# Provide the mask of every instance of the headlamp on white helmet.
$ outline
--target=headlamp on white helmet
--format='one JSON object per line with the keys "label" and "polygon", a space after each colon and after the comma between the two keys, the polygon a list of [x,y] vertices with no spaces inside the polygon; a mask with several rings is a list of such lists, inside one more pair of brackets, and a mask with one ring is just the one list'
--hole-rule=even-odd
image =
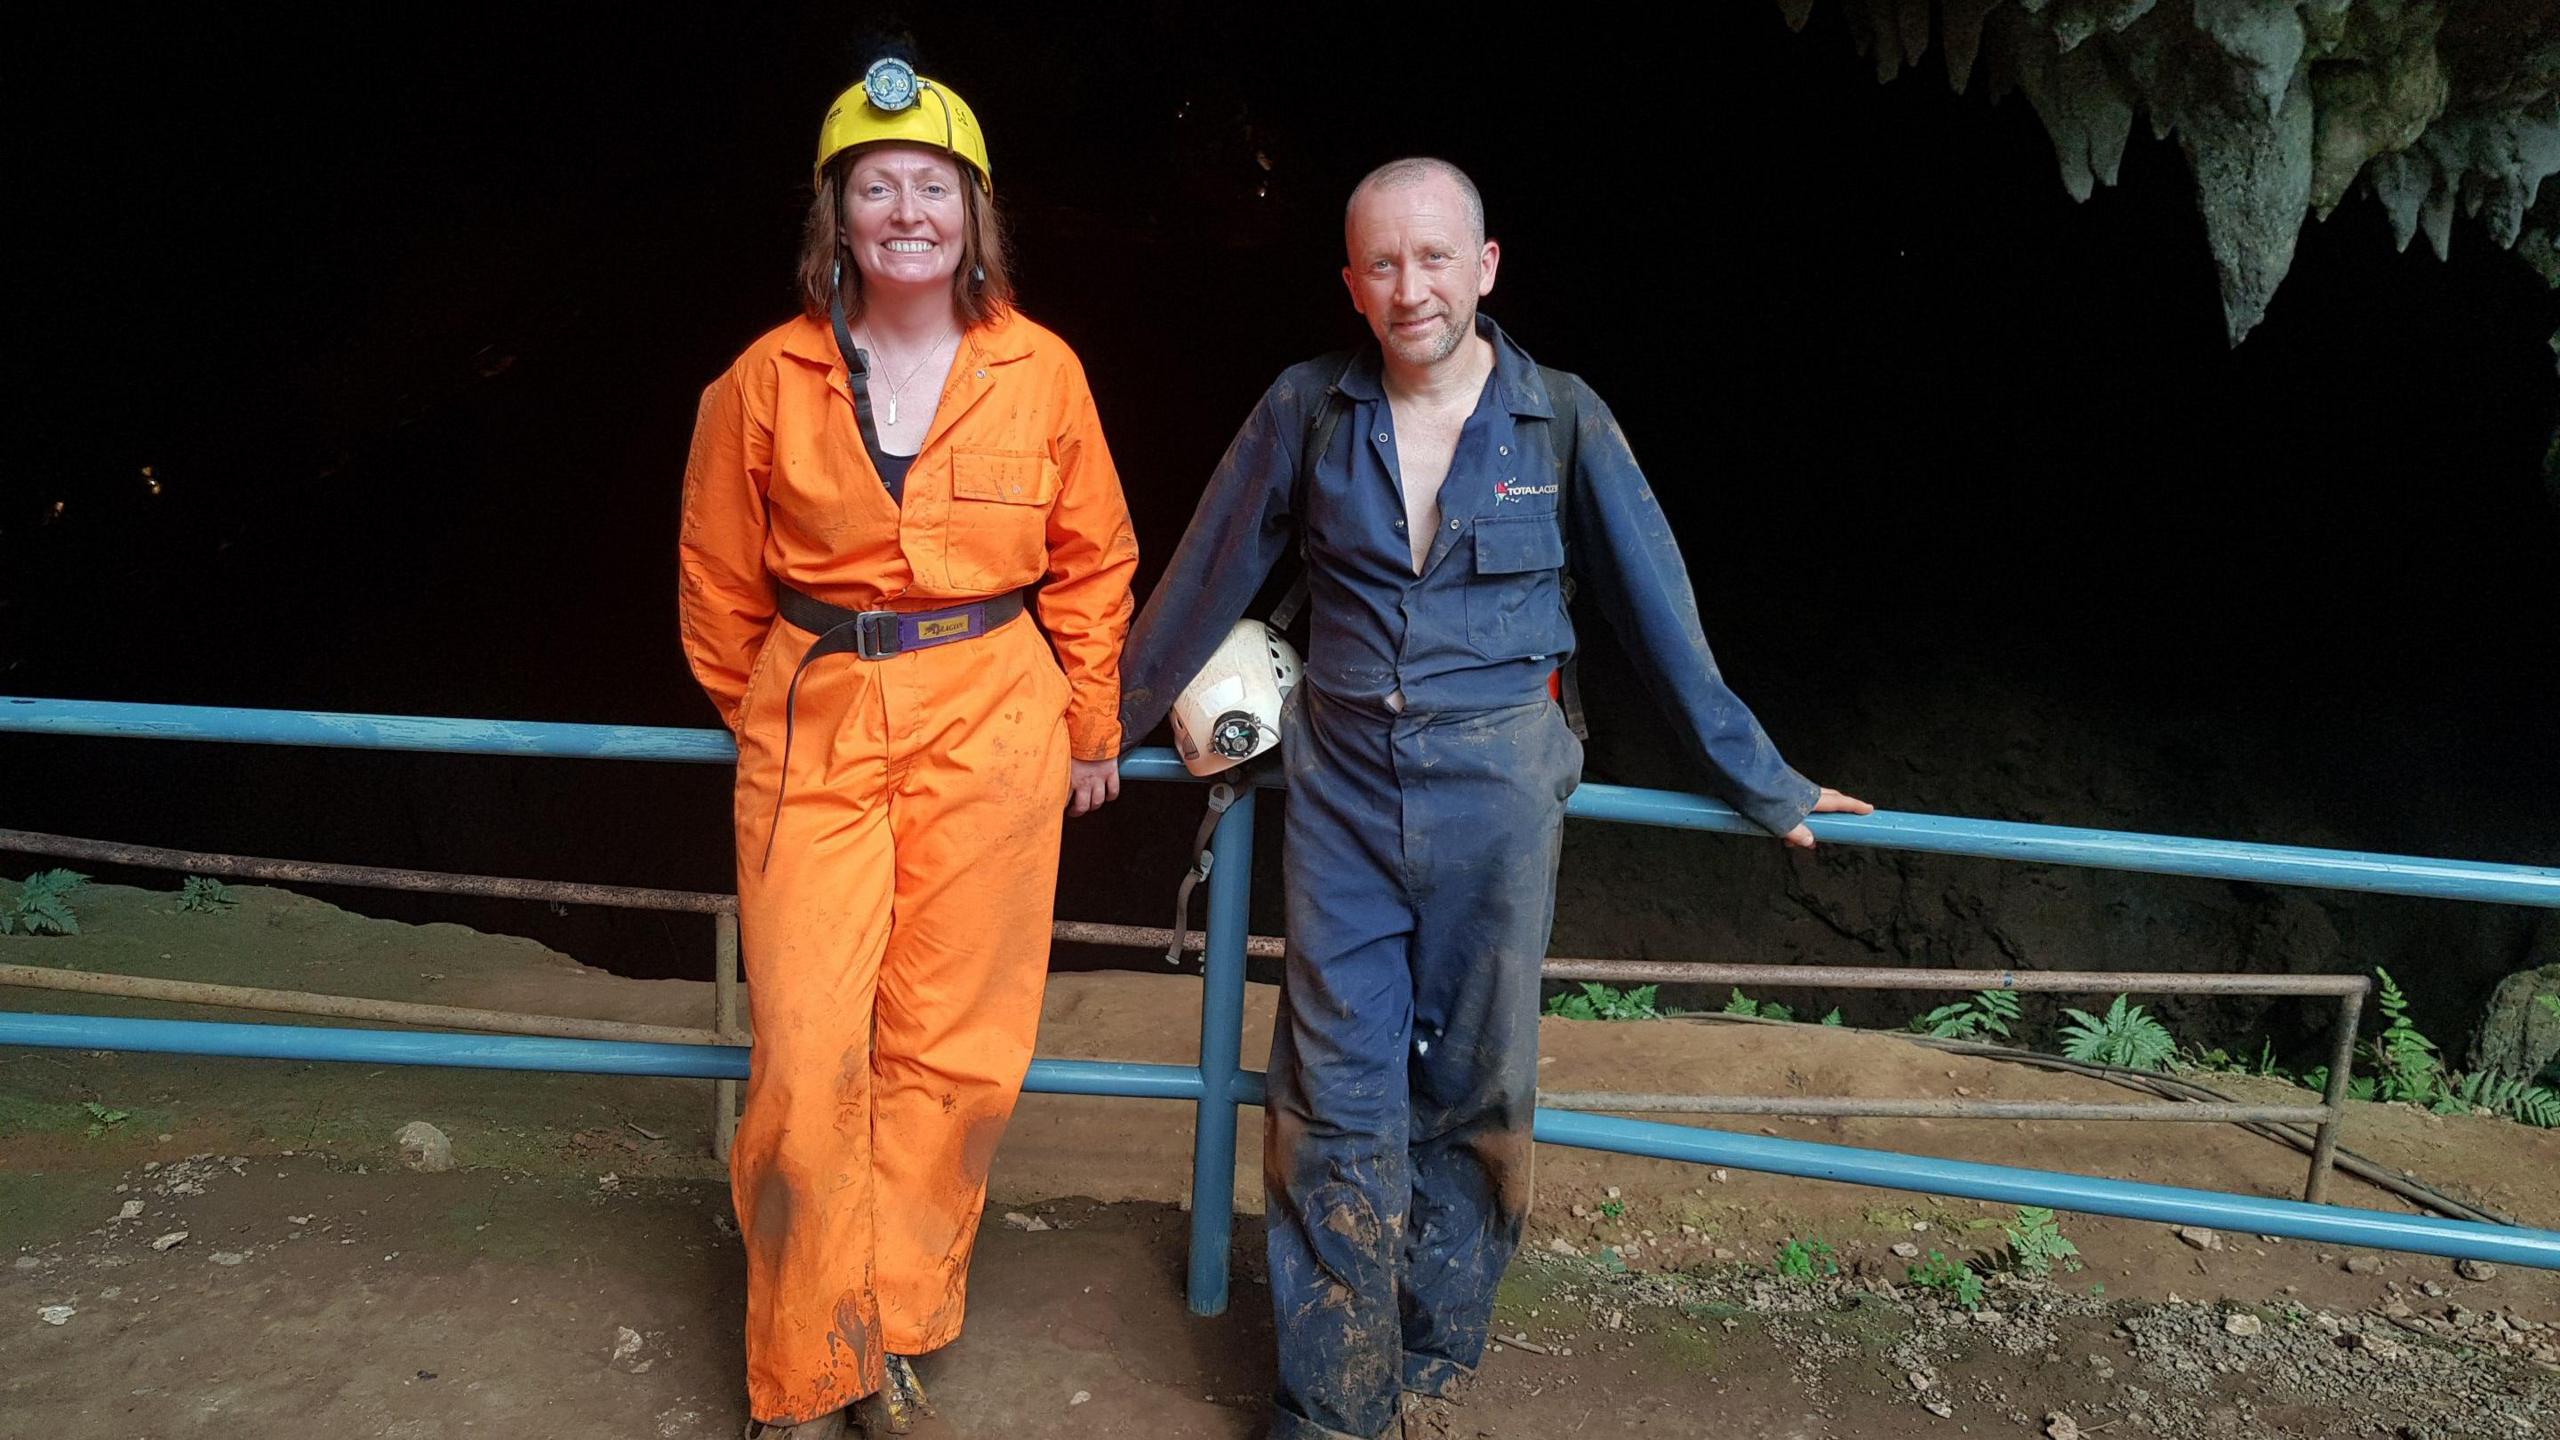
{"label": "headlamp on white helmet", "polygon": [[1292,645],[1259,620],[1238,621],[1199,673],[1179,694],[1170,714],[1177,751],[1190,773],[1202,777],[1219,774],[1278,746],[1281,705],[1300,680],[1301,662]]}

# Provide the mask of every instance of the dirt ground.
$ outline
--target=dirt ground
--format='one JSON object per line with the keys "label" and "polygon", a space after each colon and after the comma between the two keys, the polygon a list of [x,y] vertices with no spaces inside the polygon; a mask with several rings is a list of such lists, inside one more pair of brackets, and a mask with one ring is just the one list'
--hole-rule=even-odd
{"label": "dirt ground", "polygon": [[[117,1439],[225,1434],[727,1436],[741,1428],[740,1269],[721,1168],[709,1158],[710,1085],[696,1082],[0,1049],[0,1433]],[[2221,1234],[2200,1249],[2156,1225],[2064,1215],[2087,1268],[2041,1285],[1995,1277],[1979,1311],[1946,1304],[1905,1281],[1913,1251],[1988,1258],[2001,1248],[2005,1207],[1542,1147],[1538,1214],[1496,1320],[1503,1337],[1464,1413],[1478,1436],[2001,1436],[2560,1436],[2560,1276],[2508,1268],[2475,1279],[2448,1263]],[[1172,1103],[1029,1096],[999,1156],[964,1340],[929,1363],[942,1437],[1253,1437],[1270,1375],[1257,1224],[1240,1223],[1229,1314],[1195,1320],[1182,1302],[1190,1109]],[[92,886],[78,939],[0,938],[0,960],[673,1023],[707,1022],[708,985],[614,979],[519,940],[367,919],[282,891],[239,886],[236,911],[184,915],[170,893]],[[2113,1086],[1821,1028],[1547,1022],[1545,1076],[1551,1089],[2120,1098]],[[2299,1190],[2301,1157],[2225,1125],[1736,1121],[1770,1133],[2277,1196]],[[2465,1200],[2560,1228],[2560,1136],[2487,1119],[2358,1106],[2346,1144]],[[1042,1054],[1190,1061],[1197,983],[1164,975],[1057,976],[1046,1005]],[[7,1008],[240,1019],[241,1014],[15,991]],[[394,1134],[417,1119],[449,1135],[458,1168],[437,1174],[404,1169]],[[1772,1265],[1790,1237],[1829,1245],[1840,1275],[1781,1281]],[[1245,1062],[1259,1065],[1271,996],[1251,994]],[[2406,1208],[2342,1176],[2333,1198],[2354,1206]]]}

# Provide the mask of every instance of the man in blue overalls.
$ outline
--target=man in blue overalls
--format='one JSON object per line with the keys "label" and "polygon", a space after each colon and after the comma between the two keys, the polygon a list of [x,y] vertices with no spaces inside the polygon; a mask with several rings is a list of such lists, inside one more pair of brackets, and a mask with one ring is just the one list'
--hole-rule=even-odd
{"label": "man in blue overalls", "polygon": [[1673,536],[1608,409],[1576,377],[1540,369],[1478,308],[1499,262],[1474,185],[1446,162],[1407,159],[1380,168],[1358,186],[1347,209],[1345,282],[1378,347],[1285,371],[1237,434],[1138,623],[1123,666],[1123,722],[1132,741],[1154,729],[1293,543],[1302,545],[1313,611],[1305,676],[1283,713],[1287,962],[1269,1069],[1265,1163],[1270,1280],[1277,1320],[1278,1376],[1271,1440],[1378,1440],[1403,1415],[1408,1436],[1445,1433],[1448,1392],[1482,1359],[1497,1283],[1517,1247],[1530,1201],[1541,965],[1550,935],[1564,805],[1578,782],[1583,749],[1548,687],[1576,641],[1565,611],[1566,573],[1599,600],[1714,784],[1742,813],[1792,844],[1810,848],[1807,813],[1871,808],[1796,775],[1717,673]]}

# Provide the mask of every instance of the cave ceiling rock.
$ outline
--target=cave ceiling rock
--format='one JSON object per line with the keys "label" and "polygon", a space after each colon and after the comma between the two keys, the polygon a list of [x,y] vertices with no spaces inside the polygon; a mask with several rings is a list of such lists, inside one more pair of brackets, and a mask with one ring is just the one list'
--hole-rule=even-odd
{"label": "cave ceiling rock", "polygon": [[[1919,62],[1936,34],[1953,88],[1962,93],[1978,75],[1993,102],[2020,90],[2049,132],[2063,185],[2077,201],[2114,182],[2137,114],[2159,138],[2176,137],[2194,178],[2230,339],[2236,345],[2257,324],[2286,273],[2304,220],[2327,217],[2362,179],[2402,250],[2420,232],[2440,259],[2449,253],[2455,214],[2478,218],[2494,243],[2519,252],[2548,282],[2560,287],[2560,204],[2543,193],[2542,180],[2560,170],[2560,4],[2550,0],[1840,0],[1853,37],[1884,82]],[[1801,29],[1815,0],[1778,0],[1788,24]]]}

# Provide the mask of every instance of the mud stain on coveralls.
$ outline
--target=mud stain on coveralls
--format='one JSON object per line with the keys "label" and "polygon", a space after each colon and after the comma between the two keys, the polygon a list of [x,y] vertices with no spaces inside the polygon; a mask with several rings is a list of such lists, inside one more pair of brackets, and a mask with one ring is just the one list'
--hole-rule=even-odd
{"label": "mud stain on coveralls", "polygon": [[1534,1201],[1534,1144],[1532,1131],[1525,1126],[1518,1128],[1491,1128],[1472,1135],[1464,1143],[1487,1175],[1499,1214],[1509,1220],[1525,1219]]}
{"label": "mud stain on coveralls", "polygon": [[1382,1231],[1377,1217],[1364,1205],[1336,1204],[1329,1209],[1323,1223],[1325,1229],[1356,1245],[1373,1246],[1380,1240]]}
{"label": "mud stain on coveralls", "polygon": [[756,1194],[753,1234],[759,1246],[778,1247],[785,1243],[791,1232],[797,1205],[797,1198],[789,1182],[778,1169],[766,1175]]}
{"label": "mud stain on coveralls", "polygon": [[992,1161],[1007,1124],[1007,1116],[999,1114],[982,1116],[969,1124],[963,1140],[962,1168],[972,1185],[982,1185],[991,1170]]}
{"label": "mud stain on coveralls", "polygon": [[1305,1138],[1305,1121],[1284,1108],[1272,1107],[1266,1113],[1263,1164],[1266,1192],[1273,1196],[1285,1195],[1285,1184],[1293,1169],[1295,1157]]}

